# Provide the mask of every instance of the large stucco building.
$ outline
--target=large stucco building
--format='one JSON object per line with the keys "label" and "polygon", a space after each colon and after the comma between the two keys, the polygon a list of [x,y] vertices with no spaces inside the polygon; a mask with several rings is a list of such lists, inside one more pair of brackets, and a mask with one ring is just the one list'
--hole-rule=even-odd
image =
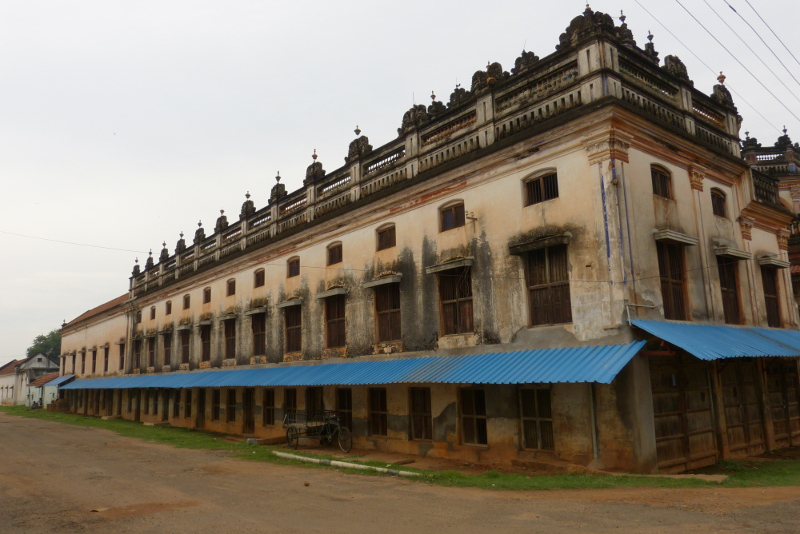
{"label": "large stucco building", "polygon": [[471,89],[455,88],[448,101],[408,109],[395,139],[375,149],[358,130],[342,167],[327,173],[315,154],[301,189],[288,194],[278,181],[263,208],[248,197],[235,221],[221,213],[212,232],[199,227],[192,238],[134,268],[129,293],[75,319],[63,328],[61,373],[79,378],[66,386],[71,410],[273,439],[283,435],[282,415],[295,410],[336,409],[352,429],[356,447],[488,462],[556,458],[576,463],[646,471],[678,471],[800,442],[800,417],[797,402],[798,313],[792,299],[787,248],[792,213],[779,199],[776,179],[753,170],[741,156],[739,115],[721,76],[709,95],[696,88],[678,57],[666,56],[662,67],[653,43],[639,48],[627,26],[589,9],[570,23],[553,54],[540,58],[525,50],[508,73],[497,62],[474,74]]}

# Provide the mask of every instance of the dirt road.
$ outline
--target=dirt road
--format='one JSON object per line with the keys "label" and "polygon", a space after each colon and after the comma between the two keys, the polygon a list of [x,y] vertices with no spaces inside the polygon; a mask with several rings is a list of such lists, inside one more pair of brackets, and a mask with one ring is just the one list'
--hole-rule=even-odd
{"label": "dirt road", "polygon": [[227,459],[224,453],[188,450],[121,437],[111,432],[10,416],[0,413],[0,533],[134,532],[139,533],[317,532],[346,533],[375,532],[537,532],[560,533],[589,532],[800,532],[800,488],[670,490],[653,488],[533,492],[500,492],[440,487],[393,478],[344,475],[332,470],[298,468]]}

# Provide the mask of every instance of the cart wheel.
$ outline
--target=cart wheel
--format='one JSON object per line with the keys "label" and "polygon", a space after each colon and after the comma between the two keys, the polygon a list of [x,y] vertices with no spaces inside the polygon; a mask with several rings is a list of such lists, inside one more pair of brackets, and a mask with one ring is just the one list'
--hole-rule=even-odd
{"label": "cart wheel", "polygon": [[350,432],[347,428],[343,426],[339,428],[338,435],[338,441],[340,449],[345,453],[349,453],[352,448],[352,437]]}
{"label": "cart wheel", "polygon": [[289,427],[286,432],[286,438],[288,447],[295,450],[298,448],[299,440],[299,433],[297,429],[293,427]]}
{"label": "cart wheel", "polygon": [[320,428],[319,439],[321,445],[326,446],[330,445],[333,442],[332,429],[327,423]]}

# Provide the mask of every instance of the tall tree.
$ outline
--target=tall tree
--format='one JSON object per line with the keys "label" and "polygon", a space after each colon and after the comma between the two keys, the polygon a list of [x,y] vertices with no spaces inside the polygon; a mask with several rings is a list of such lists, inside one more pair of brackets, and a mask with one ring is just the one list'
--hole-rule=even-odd
{"label": "tall tree", "polygon": [[51,357],[56,356],[60,353],[61,337],[60,330],[54,330],[45,335],[41,334],[36,336],[33,341],[33,344],[27,349],[26,354],[29,357],[39,354],[44,354]]}

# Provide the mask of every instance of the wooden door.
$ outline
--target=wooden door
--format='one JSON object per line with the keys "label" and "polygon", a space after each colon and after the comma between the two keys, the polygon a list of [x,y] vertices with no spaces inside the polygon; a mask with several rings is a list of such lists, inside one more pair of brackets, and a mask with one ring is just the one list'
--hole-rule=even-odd
{"label": "wooden door", "polygon": [[658,470],[663,473],[672,473],[695,469],[715,463],[719,455],[716,442],[714,410],[709,377],[710,364],[686,354],[676,354],[665,356],[651,356],[650,360]]}
{"label": "wooden door", "polygon": [[722,387],[728,443],[731,457],[741,457],[762,454],[765,450],[763,422],[759,397],[757,368],[754,361],[750,359],[730,359],[717,363]]}
{"label": "wooden door", "polygon": [[243,434],[253,434],[255,425],[254,413],[255,409],[255,392],[254,388],[247,388],[244,390],[243,407]]}
{"label": "wooden door", "polygon": [[766,363],[768,396],[773,422],[773,429],[776,448],[782,448],[800,444],[800,410],[798,406],[798,374],[796,361],[775,359]]}
{"label": "wooden door", "polygon": [[162,392],[162,421],[168,421],[169,417],[169,396],[170,390],[164,389]]}
{"label": "wooden door", "polygon": [[141,421],[141,389],[136,389],[134,397],[134,412],[135,410],[134,419],[136,421]]}
{"label": "wooden door", "polygon": [[197,401],[196,428],[203,429],[205,428],[205,416],[206,396],[207,390],[202,388],[198,390]]}

